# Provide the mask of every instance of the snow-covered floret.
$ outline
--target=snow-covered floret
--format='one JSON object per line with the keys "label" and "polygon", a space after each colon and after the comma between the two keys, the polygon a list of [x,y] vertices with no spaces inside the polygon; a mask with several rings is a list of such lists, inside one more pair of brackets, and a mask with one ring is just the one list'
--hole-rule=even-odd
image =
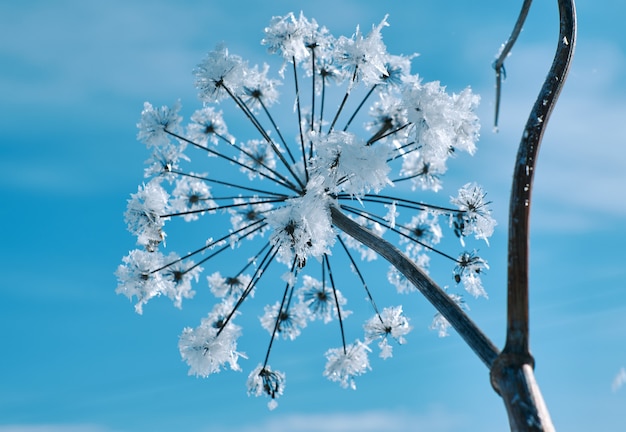
{"label": "snow-covered floret", "polygon": [[310,21],[301,13],[298,19],[292,12],[282,17],[278,16],[273,17],[269,26],[265,28],[265,36],[261,43],[267,45],[269,53],[278,53],[284,58],[286,62],[294,62],[297,64],[308,58],[310,54],[307,44],[314,40],[314,36],[317,32],[318,26],[315,20]]}
{"label": "snow-covered floret", "polygon": [[[185,176],[177,180],[170,206],[171,211],[182,216],[185,221],[192,221],[197,219],[206,212],[215,212],[217,205],[212,199],[210,188],[206,183],[195,177],[191,177]],[[203,174],[191,174],[200,178]]]}
{"label": "snow-covered floret", "polygon": [[183,152],[185,148],[184,143],[179,145],[171,144],[160,146],[155,148],[150,159],[146,160],[147,167],[144,172],[144,176],[148,178],[153,177],[159,177],[171,183],[174,181],[177,176],[176,172],[180,169],[179,162],[182,160],[188,161],[189,159]]}
{"label": "snow-covered floret", "polygon": [[464,236],[467,236],[473,233],[477,239],[484,239],[488,244],[488,239],[493,233],[496,223],[492,216],[489,207],[490,202],[485,201],[486,194],[482,188],[475,183],[466,183],[459,191],[457,197],[451,197],[451,203],[459,208],[460,212],[456,214],[450,224],[454,226],[455,234],[462,240]]}
{"label": "snow-covered floret", "polygon": [[400,244],[405,245],[405,252],[410,256],[415,249],[417,252],[421,252],[424,246],[428,247],[432,247],[438,244],[443,236],[442,229],[438,222],[438,214],[424,211],[412,217],[408,224],[401,226],[406,233],[406,236],[400,239]]}
{"label": "snow-covered floret", "polygon": [[465,289],[467,291],[475,297],[487,297],[486,291],[484,289],[480,278],[480,274],[489,267],[486,262],[474,253],[464,252],[459,257],[457,261],[457,265],[454,270],[454,276],[457,283],[462,282]]}
{"label": "snow-covered floret", "polygon": [[[263,201],[256,195],[246,199],[239,197],[234,198],[233,201],[235,207],[228,209],[231,216],[230,220],[233,230],[236,231],[263,220],[268,212],[273,208],[272,204]],[[262,235],[269,228],[267,227],[257,230],[248,235],[247,239],[251,240],[258,235]]]}
{"label": "snow-covered floret", "polygon": [[393,141],[394,146],[401,147],[397,150],[401,155],[406,152],[401,146],[406,138],[409,124],[407,110],[403,105],[401,99],[395,94],[384,92],[379,92],[379,99],[372,104],[369,114],[374,119],[366,125],[367,130],[373,134],[367,143],[373,143],[390,137]]}
{"label": "snow-covered floret", "polygon": [[276,166],[276,162],[272,148],[266,141],[254,139],[249,141],[241,146],[242,150],[241,154],[238,160],[242,165],[240,169],[242,172],[247,174],[250,180],[257,178],[263,179],[265,176],[270,178],[274,176],[274,170]]}
{"label": "snow-covered floret", "polygon": [[265,63],[260,71],[257,65],[246,70],[245,83],[244,81],[242,99],[250,109],[268,108],[275,103],[278,99],[279,94],[277,88],[282,82],[267,77],[269,66]]}
{"label": "snow-covered floret", "polygon": [[187,138],[197,144],[202,146],[206,146],[210,142],[215,145],[221,140],[227,143],[231,143],[235,140],[228,132],[226,124],[223,118],[222,111],[218,111],[214,107],[206,106],[194,112],[191,117],[191,122],[187,128]]}
{"label": "snow-covered floret", "polygon": [[248,395],[260,396],[265,395],[270,397],[271,399],[268,406],[271,411],[277,407],[277,403],[275,399],[283,394],[285,386],[285,374],[279,371],[273,370],[267,365],[258,365],[250,374],[247,381]]}
{"label": "snow-covered floret", "polygon": [[478,96],[474,95],[468,87],[459,95],[449,95],[445,92],[445,88],[437,81],[422,84],[419,80],[405,89],[403,95],[404,102],[411,122],[415,140],[420,146],[427,160],[447,159],[455,149],[464,150],[473,155],[475,148],[475,142],[478,138],[478,132],[479,126],[477,117],[474,112],[479,100]]}
{"label": "snow-covered floret", "polygon": [[193,298],[195,292],[192,288],[192,282],[198,282],[199,276],[203,269],[192,261],[188,260],[183,261],[176,253],[172,252],[163,260],[170,264],[161,271],[166,285],[164,293],[171,299],[176,307],[182,308],[182,300],[185,298]]}
{"label": "snow-covered floret", "polygon": [[388,25],[386,16],[377,26],[373,26],[371,31],[368,35],[364,37],[358,26],[355,33],[351,38],[342,36],[337,41],[338,62],[345,68],[352,72],[354,77],[353,83],[361,81],[366,85],[371,85],[381,83],[384,77],[388,76],[388,72],[386,66],[388,59],[385,45],[382,41],[382,36],[381,32],[382,28]]}
{"label": "snow-covered floret", "polygon": [[452,95],[452,105],[451,124],[455,131],[453,139],[452,148],[465,151],[471,155],[475,154],[476,148],[475,144],[479,137],[480,123],[475,111],[479,104],[480,97],[472,92],[470,88],[466,88],[461,93]]}
{"label": "snow-covered floret", "polygon": [[216,272],[207,277],[209,288],[213,295],[219,298],[238,298],[250,284],[252,278],[248,275],[242,274],[236,276],[226,277],[222,276],[220,272]]}
{"label": "snow-covered floret", "polygon": [[237,351],[237,339],[241,333],[240,327],[227,320],[233,305],[228,303],[218,303],[211,313],[201,321],[200,327],[192,328],[185,328],[179,339],[179,348],[182,358],[190,367],[188,374],[206,377],[213,373],[218,373],[227,365],[233,370],[241,370],[238,361],[239,357],[246,357],[241,353]]}
{"label": "snow-covered floret", "polygon": [[371,369],[367,353],[372,351],[367,345],[357,339],[353,344],[340,348],[336,348],[328,350],[325,355],[327,359],[324,375],[331,381],[339,382],[342,387],[356,389],[355,377],[363,374]]}
{"label": "snow-covered floret", "polygon": [[281,307],[281,303],[277,302],[272,306],[265,306],[265,313],[260,319],[262,327],[272,334],[276,331],[285,339],[293,340],[300,335],[302,330],[307,325],[308,311],[305,305],[301,303],[297,303]]}
{"label": "snow-covered floret", "polygon": [[143,305],[147,303],[153,297],[158,296],[166,292],[168,284],[157,270],[163,265],[163,255],[158,252],[149,252],[141,250],[131,250],[127,256],[123,258],[123,264],[119,266],[115,273],[118,280],[118,285],[115,293],[126,295],[131,301],[134,296],[137,300],[135,307],[135,311],[139,314],[143,314]]}
{"label": "snow-covered floret", "polygon": [[165,238],[165,234],[162,230],[164,226],[164,219],[162,216],[166,213],[166,209],[168,202],[168,193],[160,186],[160,179],[157,178],[139,187],[137,193],[132,194],[127,204],[127,209],[125,213],[125,219],[128,231],[137,236],[137,244],[144,246],[149,251],[154,251]]}
{"label": "snow-covered floret", "polygon": [[400,345],[406,342],[404,336],[409,333],[412,328],[409,324],[407,318],[403,315],[402,306],[383,308],[382,313],[377,314],[368,320],[364,325],[365,335],[365,342],[368,344],[375,340],[380,339],[379,346],[381,349],[380,357],[385,359],[392,356],[392,347],[388,343],[389,336],[396,340]]}
{"label": "snow-covered floret", "polygon": [[332,132],[316,141],[317,156],[312,163],[312,172],[324,179],[324,187],[333,191],[346,193],[357,196],[372,191],[378,192],[384,187],[392,184],[387,176],[390,170],[387,160],[391,151],[382,143],[370,146],[358,138],[355,134],[347,132]]}
{"label": "snow-covered floret", "polygon": [[[309,310],[308,315],[309,319],[313,320],[320,319],[327,323],[340,316],[344,319],[352,313],[341,308],[348,302],[338,289],[334,290],[320,281],[308,275],[303,275],[303,284],[298,293],[301,303],[305,305]],[[338,304],[340,310],[336,309]]]}
{"label": "snow-covered floret", "polygon": [[287,263],[292,262],[295,255],[299,267],[304,267],[309,256],[320,258],[323,254],[328,253],[335,239],[335,234],[331,224],[328,198],[319,192],[319,187],[314,187],[303,196],[286,201],[284,206],[269,213],[265,219],[272,229],[270,241],[278,250],[281,260]]}
{"label": "snow-covered floret", "polygon": [[179,130],[182,117],[178,114],[181,108],[181,104],[179,100],[172,107],[164,106],[160,108],[155,108],[148,102],[144,102],[144,108],[141,114],[141,119],[137,126],[139,130],[137,137],[138,140],[144,143],[149,147],[155,146],[156,147],[169,144],[170,137],[165,131],[176,132]]}
{"label": "snow-covered floret", "polygon": [[242,87],[244,82],[244,77],[245,65],[241,57],[229,54],[228,49],[222,45],[209,53],[203,62],[198,65],[194,71],[196,78],[195,84],[199,92],[199,98],[203,101],[209,103],[216,103],[227,97],[233,97],[238,94]]}

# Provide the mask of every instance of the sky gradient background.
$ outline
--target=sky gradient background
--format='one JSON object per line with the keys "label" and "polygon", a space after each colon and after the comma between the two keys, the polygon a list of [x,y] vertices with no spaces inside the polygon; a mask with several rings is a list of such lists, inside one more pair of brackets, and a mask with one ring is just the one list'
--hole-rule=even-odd
{"label": "sky gradient background", "polygon": [[[476,180],[487,189],[499,224],[488,248],[481,248],[491,268],[483,280],[490,300],[469,300],[473,318],[499,347],[505,332],[506,229],[511,167],[526,117],[550,64],[558,33],[556,2],[535,2],[518,44],[507,62],[499,134],[491,133],[494,75],[490,66],[501,43],[505,41],[521,6],[517,2],[423,0],[410,2],[340,1],[228,1],[42,1],[0,2],[0,260],[0,432],[271,431],[502,431],[508,426],[503,404],[490,387],[487,370],[456,335],[441,339],[427,329],[434,310],[418,295],[401,298],[414,328],[405,346],[394,349],[394,358],[384,362],[372,356],[373,370],[357,380],[358,391],[344,390],[322,377],[325,349],[338,345],[321,326],[291,344],[280,343],[280,369],[287,372],[287,389],[276,411],[269,413],[264,400],[245,396],[246,373],[224,372],[206,379],[190,378],[177,350],[177,338],[184,326],[196,326],[210,306],[191,300],[179,311],[167,299],[154,299],[139,317],[125,298],[115,295],[115,269],[135,242],[122,221],[127,198],[143,180],[143,162],[149,154],[134,138],[143,101],[168,105],[180,98],[187,115],[198,106],[191,70],[220,41],[253,64],[271,60],[259,42],[271,17],[301,10],[336,35],[351,35],[358,23],[365,31],[389,13],[390,26],[382,32],[390,54],[420,53],[412,68],[427,80],[439,80],[453,92],[470,85],[481,97],[482,136],[476,157],[456,160],[444,182],[444,196],[455,194],[453,186]],[[537,172],[532,216],[531,345],[537,362],[536,375],[557,429],[572,431],[621,431],[626,427],[626,388],[612,392],[611,381],[626,362],[626,132],[626,38],[621,30],[626,4],[619,0],[578,1],[579,39],[573,69],[547,129]],[[244,371],[253,368],[265,351],[266,334],[250,329]],[[450,277],[448,266],[432,270],[435,281]],[[357,310],[358,299],[349,298],[348,307]],[[262,314],[262,304],[258,304],[250,319]],[[195,290],[205,289],[204,276]]]}

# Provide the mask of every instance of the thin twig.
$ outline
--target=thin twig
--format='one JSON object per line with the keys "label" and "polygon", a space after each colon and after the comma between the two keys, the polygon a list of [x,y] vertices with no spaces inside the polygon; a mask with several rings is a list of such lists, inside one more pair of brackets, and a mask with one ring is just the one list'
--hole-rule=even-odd
{"label": "thin twig", "polygon": [[502,79],[506,77],[506,72],[504,67],[504,63],[515,43],[521,31],[531,5],[532,0],[525,0],[513,30],[507,41],[501,49],[497,58],[494,62],[493,65],[496,75],[496,92],[495,105],[494,128],[498,127],[499,114],[501,94],[501,89]]}

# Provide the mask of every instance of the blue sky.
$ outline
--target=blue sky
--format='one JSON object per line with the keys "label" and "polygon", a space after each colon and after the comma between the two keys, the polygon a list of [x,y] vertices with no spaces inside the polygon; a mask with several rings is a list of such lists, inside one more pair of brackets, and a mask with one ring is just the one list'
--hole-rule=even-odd
{"label": "blue sky", "polygon": [[[68,431],[72,432],[197,431],[499,431],[507,428],[503,404],[490,387],[487,370],[455,334],[443,340],[427,329],[434,310],[418,295],[401,298],[415,328],[404,347],[396,347],[394,359],[372,361],[373,370],[357,380],[358,391],[345,390],[322,378],[325,349],[337,345],[323,326],[291,344],[281,343],[276,355],[288,376],[287,390],[277,410],[269,413],[263,400],[245,396],[245,373],[225,372],[203,379],[188,376],[176,345],[182,327],[195,326],[210,308],[197,298],[178,311],[165,298],[152,301],[140,317],[126,299],[115,294],[115,269],[135,242],[122,221],[127,197],[141,182],[146,149],[135,140],[137,123],[145,99],[159,105],[181,100],[184,107],[198,107],[190,70],[220,41],[252,63],[270,61],[259,42],[271,16],[302,10],[337,35],[351,35],[358,23],[366,30],[388,13],[390,26],[382,32],[390,53],[420,53],[412,67],[427,80],[439,80],[453,92],[470,85],[481,97],[482,136],[476,157],[456,160],[446,181],[445,196],[454,194],[452,186],[474,180],[486,186],[499,224],[488,248],[481,248],[492,267],[483,280],[490,300],[468,300],[473,318],[499,347],[504,339],[506,222],[511,167],[526,116],[551,61],[558,31],[556,5],[537,1],[507,66],[499,134],[491,133],[494,79],[490,64],[518,14],[518,3],[422,0],[411,2],[333,1],[300,2],[284,0],[265,2],[135,1],[84,2],[62,1],[0,2],[0,194],[4,198],[0,210],[0,341],[0,432]],[[626,38],[621,30],[626,5],[617,0],[579,1],[579,41],[572,72],[546,133],[536,176],[531,238],[531,346],[537,362],[536,374],[557,429],[619,431],[626,425],[626,387],[612,393],[611,382],[626,361],[626,192],[626,80]],[[244,327],[248,371],[264,353],[266,333]],[[262,312],[261,303],[247,311],[252,323]],[[433,269],[434,279],[448,277],[449,268]],[[348,299],[355,310],[359,300]]]}

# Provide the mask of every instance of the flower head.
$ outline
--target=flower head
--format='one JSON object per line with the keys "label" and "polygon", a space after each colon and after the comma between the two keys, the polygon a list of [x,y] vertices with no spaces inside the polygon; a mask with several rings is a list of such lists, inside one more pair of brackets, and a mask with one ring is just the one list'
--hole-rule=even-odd
{"label": "flower head", "polygon": [[[376,259],[376,253],[333,224],[339,212],[396,246],[425,271],[434,263],[447,260],[455,266],[451,276],[474,296],[487,296],[479,279],[488,264],[474,252],[458,255],[444,251],[442,220],[450,220],[449,229],[464,242],[470,235],[487,241],[495,226],[482,188],[469,182],[449,204],[424,202],[423,190],[442,190],[448,158],[462,152],[474,154],[479,127],[475,111],[479,98],[469,89],[450,94],[439,81],[425,82],[411,71],[411,56],[388,54],[381,32],[388,24],[386,16],[365,35],[358,26],[353,35],[336,37],[303,14],[272,17],[262,42],[270,53],[279,55],[283,67],[274,75],[267,64],[252,66],[220,44],[192,71],[202,106],[193,113],[188,124],[183,126],[179,103],[158,108],[147,102],[141,114],[138,137],[153,152],[144,174],[149,178],[129,199],[125,217],[128,228],[142,248],[128,253],[117,270],[118,292],[135,301],[138,314],[149,300],[162,296],[169,297],[177,308],[194,296],[194,288],[204,268],[210,269],[206,279],[215,304],[196,328],[186,327],[179,338],[179,351],[191,374],[204,377],[225,369],[240,370],[239,360],[244,357],[237,346],[243,329],[234,322],[244,306],[271,295],[279,276],[285,283],[283,292],[259,313],[261,326],[268,331],[268,346],[264,361],[248,376],[248,394],[269,396],[271,409],[284,390],[285,375],[269,367],[272,347],[295,339],[319,320],[330,324],[341,345],[326,352],[325,377],[355,389],[355,378],[369,370],[369,344],[376,341],[384,359],[392,356],[392,340],[402,345],[411,327],[400,306],[378,308],[368,284],[368,263]],[[374,316],[364,323],[365,339],[346,344],[346,293],[362,292]],[[400,293],[414,292],[416,287],[393,266],[387,277]],[[275,109],[281,95],[277,88],[287,88],[293,113]],[[198,229],[190,235],[181,235],[179,220]],[[188,251],[184,254],[162,252],[173,244]],[[448,324],[441,316],[433,324],[442,334]],[[229,128],[224,113],[235,116]],[[172,236],[165,245],[165,224]],[[289,64],[294,74],[283,74]],[[224,111],[217,104],[230,105]]]}
{"label": "flower head", "polygon": [[238,94],[243,85],[245,65],[241,57],[235,55],[231,55],[226,47],[222,45],[209,53],[203,62],[198,65],[194,71],[196,78],[195,84],[199,91],[199,98],[204,101],[210,103],[218,102],[232,94]]}
{"label": "flower head", "polygon": [[137,126],[139,130],[137,137],[138,140],[145,143],[148,147],[165,145],[169,143],[170,137],[165,131],[178,132],[182,118],[179,114],[181,107],[180,100],[171,107],[165,106],[158,108],[153,107],[149,102],[144,102],[144,108],[141,114],[141,119]]}
{"label": "flower head", "polygon": [[383,308],[382,313],[376,315],[366,322],[364,326],[365,332],[365,342],[369,343],[375,340],[380,339],[379,347],[381,348],[381,352],[380,357],[385,358],[392,357],[392,349],[388,342],[388,337],[394,338],[400,345],[407,341],[403,338],[411,329],[407,318],[403,315],[402,306]]}
{"label": "flower head", "polygon": [[329,380],[339,382],[342,387],[356,389],[355,377],[363,374],[371,369],[367,353],[372,351],[367,345],[357,339],[353,344],[346,346],[348,347],[330,349],[326,353],[327,362],[325,367],[324,374]]}
{"label": "flower head", "polygon": [[228,303],[218,303],[210,314],[202,320],[200,326],[193,328],[185,328],[179,339],[179,349],[182,357],[190,367],[189,374],[205,377],[211,374],[220,372],[227,364],[233,370],[240,370],[238,359],[245,356],[237,351],[237,339],[241,333],[240,327],[227,320],[231,317],[232,305]]}
{"label": "flower head", "polygon": [[137,193],[131,194],[131,198],[128,200],[127,209],[125,213],[125,220],[129,231],[137,236],[137,243],[143,246],[149,251],[154,251],[159,244],[164,241],[165,237],[163,230],[165,221],[162,216],[165,214],[168,203],[169,195],[160,185],[159,179],[155,179],[139,187]]}
{"label": "flower head", "polygon": [[248,393],[250,395],[258,396],[265,395],[270,397],[271,399],[267,406],[271,409],[275,409],[277,405],[275,399],[283,394],[285,386],[285,376],[283,372],[272,370],[269,366],[258,365],[250,374],[247,381]]}

